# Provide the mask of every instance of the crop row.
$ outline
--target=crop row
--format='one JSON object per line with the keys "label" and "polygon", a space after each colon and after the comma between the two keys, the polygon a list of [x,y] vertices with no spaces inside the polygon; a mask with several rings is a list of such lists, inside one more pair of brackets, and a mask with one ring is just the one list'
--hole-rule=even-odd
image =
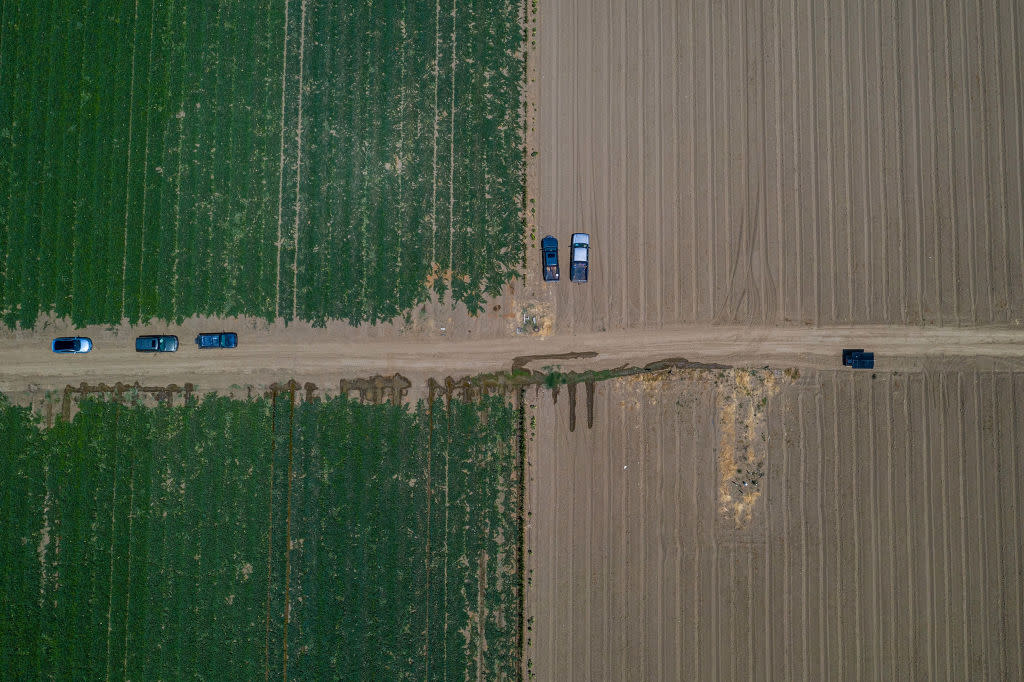
{"label": "crop row", "polygon": [[44,0],[13,5],[0,15],[0,310],[7,325],[29,327],[45,312],[69,318],[77,325],[181,319],[193,315],[247,315],[275,319],[374,321],[393,318],[433,295],[449,296],[475,310],[517,273],[523,257],[521,101],[524,77],[519,4],[505,0],[468,0],[437,5],[399,0],[338,5],[317,0],[230,0],[219,3],[174,3],[167,0],[78,4]]}
{"label": "crop row", "polygon": [[0,678],[72,677],[254,679],[285,674],[312,679],[382,679],[475,676],[482,661],[488,679],[513,677],[518,662],[519,592],[519,500],[513,410],[500,399],[416,408],[361,404],[342,398],[301,404],[288,392],[269,399],[242,401],[213,396],[181,406],[152,408],[87,399],[74,419],[41,431],[29,411],[0,402],[0,583]]}

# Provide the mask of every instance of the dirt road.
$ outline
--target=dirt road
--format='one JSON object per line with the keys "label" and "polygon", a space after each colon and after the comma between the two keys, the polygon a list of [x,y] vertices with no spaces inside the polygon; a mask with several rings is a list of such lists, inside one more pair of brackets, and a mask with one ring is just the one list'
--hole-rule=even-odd
{"label": "dirt road", "polygon": [[620,331],[535,338],[525,337],[466,341],[444,340],[336,340],[329,331],[298,328],[240,335],[240,348],[230,351],[198,351],[191,341],[191,328],[169,329],[182,339],[180,351],[160,356],[135,353],[132,333],[89,328],[79,333],[92,337],[95,350],[83,356],[55,355],[49,350],[49,335],[5,333],[0,339],[0,391],[13,395],[26,390],[60,390],[67,384],[140,381],[145,384],[194,383],[199,390],[224,390],[233,385],[257,385],[293,378],[331,387],[343,378],[398,372],[408,377],[416,388],[430,377],[456,376],[509,369],[516,357],[591,351],[598,355],[573,361],[536,359],[526,366],[537,369],[556,364],[568,369],[602,369],[626,364],[639,365],[669,357],[750,367],[763,366],[817,368],[836,368],[842,347],[866,348],[875,352],[878,370],[911,370],[925,360],[943,357],[953,364],[1024,368],[1024,330],[1000,328],[967,329],[876,326],[801,328],[719,326],[696,326],[671,329]]}

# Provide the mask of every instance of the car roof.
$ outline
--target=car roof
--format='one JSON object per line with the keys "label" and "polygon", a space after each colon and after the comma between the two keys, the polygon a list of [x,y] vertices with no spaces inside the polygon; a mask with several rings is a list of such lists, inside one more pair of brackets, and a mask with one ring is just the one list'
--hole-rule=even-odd
{"label": "car roof", "polygon": [[573,233],[572,238],[573,245],[578,243],[589,245],[590,237],[589,233]]}

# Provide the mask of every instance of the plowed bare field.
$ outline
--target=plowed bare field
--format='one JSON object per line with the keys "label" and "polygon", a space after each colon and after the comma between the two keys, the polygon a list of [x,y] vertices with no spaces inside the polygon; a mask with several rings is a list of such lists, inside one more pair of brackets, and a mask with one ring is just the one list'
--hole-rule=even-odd
{"label": "plowed bare field", "polygon": [[1020,433],[1024,431],[1024,374],[1014,372],[943,371],[934,367],[913,373],[833,371],[688,371],[661,378],[626,378],[595,384],[591,429],[581,388],[573,432],[566,397],[543,390],[528,394],[534,437],[528,444],[527,510],[526,666],[539,679],[1008,679],[1022,668],[1021,508]]}
{"label": "plowed bare field", "polygon": [[1024,233],[1022,229],[1022,72],[1022,8],[1018,1],[934,3],[896,0],[822,3],[804,0],[713,1],[552,0],[540,3],[537,39],[538,235],[555,234],[563,247],[574,230],[592,233],[591,283],[553,286],[556,333],[713,321],[774,324],[1020,324],[1024,316]]}

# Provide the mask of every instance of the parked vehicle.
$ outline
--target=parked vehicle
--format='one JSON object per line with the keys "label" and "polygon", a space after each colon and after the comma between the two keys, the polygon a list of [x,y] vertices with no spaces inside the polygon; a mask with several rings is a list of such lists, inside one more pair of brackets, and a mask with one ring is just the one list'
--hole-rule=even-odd
{"label": "parked vehicle", "polygon": [[572,238],[571,249],[570,280],[576,282],[588,282],[590,236],[586,233],[573,233]]}
{"label": "parked vehicle", "polygon": [[237,348],[238,338],[236,333],[226,332],[220,332],[218,333],[201,333],[196,337],[195,341],[199,349],[218,348]]}
{"label": "parked vehicle", "polygon": [[53,340],[51,346],[52,351],[56,353],[88,353],[92,348],[92,341],[88,337],[60,337]]}
{"label": "parked vehicle", "polygon": [[178,338],[173,335],[144,335],[136,338],[135,348],[137,352],[175,352],[178,348]]}
{"label": "parked vehicle", "polygon": [[874,356],[873,352],[866,352],[862,349],[843,349],[842,354],[843,365],[848,366],[854,369],[874,369]]}
{"label": "parked vehicle", "polygon": [[544,281],[559,281],[560,277],[558,258],[558,246],[556,237],[549,235],[541,239],[541,256],[543,271],[543,277]]}

